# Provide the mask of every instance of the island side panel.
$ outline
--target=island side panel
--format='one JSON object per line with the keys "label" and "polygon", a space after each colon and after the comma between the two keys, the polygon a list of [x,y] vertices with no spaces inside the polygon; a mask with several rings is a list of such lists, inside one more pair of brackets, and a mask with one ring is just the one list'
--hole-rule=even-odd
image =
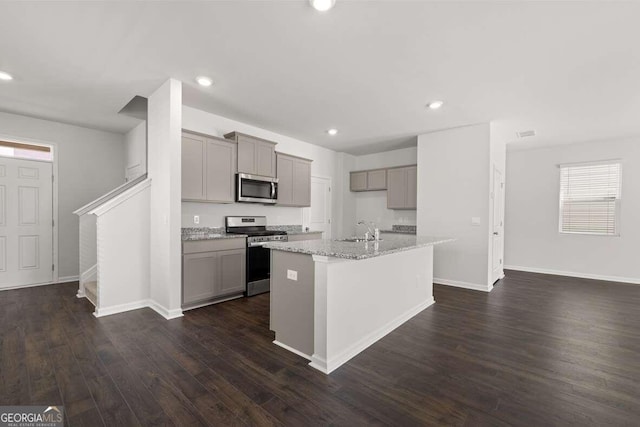
{"label": "island side panel", "polygon": [[[294,253],[272,250],[271,257],[271,311],[270,316],[271,328],[275,333],[275,343],[294,350],[309,360],[314,350],[314,263],[311,255]],[[293,280],[287,277],[288,271],[296,272],[298,280]]]}
{"label": "island side panel", "polygon": [[322,257],[313,257],[316,263],[315,304],[315,347],[311,365],[328,374],[433,303],[433,247],[429,246],[358,261],[348,261]]}

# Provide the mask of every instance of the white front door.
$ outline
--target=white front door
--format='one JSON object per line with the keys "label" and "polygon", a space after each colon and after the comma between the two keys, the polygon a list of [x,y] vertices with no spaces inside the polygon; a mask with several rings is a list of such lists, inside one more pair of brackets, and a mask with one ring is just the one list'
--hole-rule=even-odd
{"label": "white front door", "polygon": [[309,226],[311,231],[322,231],[324,239],[331,239],[331,180],[328,178],[315,177],[311,176],[311,205],[309,215]]}
{"label": "white front door", "polygon": [[503,208],[504,192],[504,186],[503,177],[501,171],[494,167],[493,186],[493,224],[492,247],[492,275],[493,283],[503,277],[504,227],[504,212]]}
{"label": "white front door", "polygon": [[53,233],[52,164],[48,162],[34,161],[0,157],[0,289],[34,284],[51,282],[53,278]]}

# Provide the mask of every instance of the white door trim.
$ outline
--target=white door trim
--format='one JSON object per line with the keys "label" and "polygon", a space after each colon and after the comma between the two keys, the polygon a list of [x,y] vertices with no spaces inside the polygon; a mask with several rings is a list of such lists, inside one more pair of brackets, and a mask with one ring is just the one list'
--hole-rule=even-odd
{"label": "white door trim", "polygon": [[[12,142],[51,147],[53,158],[52,168],[53,180],[53,204],[52,208],[53,220],[53,237],[52,250],[54,270],[53,273],[53,283],[58,283],[59,279],[59,249],[58,232],[59,228],[58,207],[59,200],[58,187],[58,145],[56,142],[46,141],[36,139],[19,137],[5,134],[0,134],[0,139],[8,142]],[[21,159],[26,160],[39,161],[30,159]],[[66,282],[68,278],[64,278]],[[16,157],[9,157],[14,159]]]}
{"label": "white door trim", "polygon": [[[329,230],[330,236],[323,236],[323,238],[333,238],[333,228],[334,224],[333,219],[333,191],[332,178],[328,176],[312,175],[310,182],[315,178],[316,179],[323,180],[327,182],[329,187],[329,198],[330,208],[328,209],[329,221]],[[311,213],[311,207],[305,208],[306,212],[307,222],[310,223]]]}

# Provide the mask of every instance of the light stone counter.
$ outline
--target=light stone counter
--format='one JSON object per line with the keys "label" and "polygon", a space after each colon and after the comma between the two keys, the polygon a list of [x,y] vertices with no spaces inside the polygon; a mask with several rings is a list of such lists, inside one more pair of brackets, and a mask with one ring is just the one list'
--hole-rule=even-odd
{"label": "light stone counter", "polygon": [[264,247],[274,250],[312,255],[322,256],[346,259],[361,260],[409,250],[422,247],[431,246],[452,241],[452,239],[437,237],[429,237],[397,234],[399,235],[386,235],[381,241],[355,242],[351,242],[336,240],[315,240],[295,242],[276,242],[265,244]]}

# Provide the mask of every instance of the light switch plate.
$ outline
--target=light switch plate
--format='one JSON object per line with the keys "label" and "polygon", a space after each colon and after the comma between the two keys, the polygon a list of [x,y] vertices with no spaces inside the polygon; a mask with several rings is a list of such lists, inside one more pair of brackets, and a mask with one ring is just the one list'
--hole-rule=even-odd
{"label": "light switch plate", "polygon": [[481,218],[479,217],[472,217],[471,220],[471,224],[475,226],[477,226],[481,225]]}
{"label": "light switch plate", "polygon": [[297,281],[297,274],[298,272],[294,270],[287,270],[287,279],[295,281]]}
{"label": "light switch plate", "polygon": [[194,215],[193,220],[194,224],[198,224],[200,223],[200,219],[199,215]]}

